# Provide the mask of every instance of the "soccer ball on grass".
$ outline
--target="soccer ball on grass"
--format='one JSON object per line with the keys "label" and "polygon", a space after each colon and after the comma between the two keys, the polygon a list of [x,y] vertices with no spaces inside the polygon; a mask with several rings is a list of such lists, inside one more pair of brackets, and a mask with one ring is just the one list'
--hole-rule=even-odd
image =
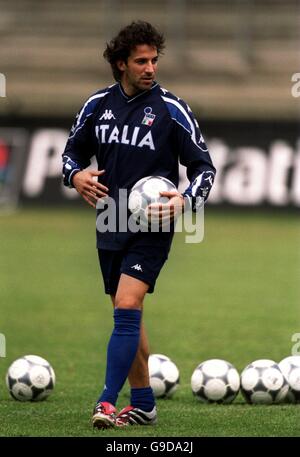
{"label": "soccer ball on grass", "polygon": [[241,375],[241,390],[244,397],[248,403],[257,404],[270,404],[283,402],[288,392],[288,384],[278,365],[273,360],[265,359],[261,359],[253,362],[246,366]]}
{"label": "soccer ball on grass", "polygon": [[278,365],[280,369],[288,383],[289,387],[288,388],[288,392],[285,401],[291,403],[300,403],[300,356],[290,356],[283,359]]}
{"label": "soccer ball on grass", "polygon": [[191,386],[194,396],[200,401],[204,403],[231,403],[238,394],[240,386],[240,379],[239,374],[233,365],[225,360],[217,359],[210,359],[199,364],[194,371],[191,378]]}
{"label": "soccer ball on grass", "polygon": [[149,356],[148,363],[150,382],[155,398],[170,397],[174,394],[178,387],[179,383],[179,371],[177,367],[173,361],[168,357],[164,355],[160,354],[153,354]]}
{"label": "soccer ball on grass", "polygon": [[38,401],[46,399],[49,396],[53,389],[55,384],[55,374],[53,369],[47,360],[35,355],[27,355],[16,360],[11,364],[7,372],[6,379],[6,384],[11,395],[15,400],[24,401]]}

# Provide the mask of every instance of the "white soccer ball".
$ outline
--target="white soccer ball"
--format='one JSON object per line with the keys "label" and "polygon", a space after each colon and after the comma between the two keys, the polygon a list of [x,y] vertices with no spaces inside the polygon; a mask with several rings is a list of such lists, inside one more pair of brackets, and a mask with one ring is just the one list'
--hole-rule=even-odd
{"label": "white soccer ball", "polygon": [[55,384],[55,374],[53,369],[47,360],[35,355],[27,355],[16,360],[11,364],[7,372],[6,379],[6,384],[11,395],[15,400],[24,401],[38,401],[43,400],[49,396],[53,389]]}
{"label": "white soccer ball", "polygon": [[240,386],[240,379],[239,374],[233,365],[225,360],[217,359],[210,359],[199,364],[194,371],[191,378],[191,386],[193,394],[198,400],[204,403],[231,403],[238,394]]}
{"label": "white soccer ball", "polygon": [[266,359],[261,359],[253,362],[246,367],[241,374],[241,390],[244,397],[248,403],[257,404],[265,404],[280,403],[284,401],[288,391],[288,384],[277,363],[272,360]]}
{"label": "white soccer ball", "polygon": [[287,381],[289,386],[287,395],[285,401],[292,403],[300,403],[300,356],[290,356],[285,358],[278,364],[281,371],[285,377]]}
{"label": "white soccer ball", "polygon": [[177,191],[176,186],[171,181],[164,177],[158,176],[148,176],[138,181],[133,187],[129,195],[128,206],[135,220],[142,226],[147,227],[151,224],[158,224],[159,221],[149,218],[147,206],[152,203],[167,203],[170,198],[161,196],[159,192],[166,191]]}
{"label": "white soccer ball", "polygon": [[150,354],[148,361],[149,374],[150,380],[150,385],[156,398],[170,397],[174,394],[178,387],[179,383],[179,371],[177,367],[173,361],[168,357],[164,355],[160,354]]}

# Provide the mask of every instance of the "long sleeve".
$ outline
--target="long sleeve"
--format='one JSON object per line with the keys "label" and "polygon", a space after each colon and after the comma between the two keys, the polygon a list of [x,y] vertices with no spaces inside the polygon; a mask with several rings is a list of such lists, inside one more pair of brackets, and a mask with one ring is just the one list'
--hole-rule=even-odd
{"label": "long sleeve", "polygon": [[191,110],[184,101],[167,97],[163,97],[168,107],[171,117],[174,121],[175,145],[178,149],[180,163],[187,167],[187,176],[190,182],[190,186],[182,193],[189,199],[189,205],[195,212],[203,201],[207,199],[213,183],[216,171],[211,159],[209,152],[199,127],[198,123]]}
{"label": "long sleeve", "polygon": [[63,162],[63,181],[65,186],[73,187],[72,179],[77,172],[89,166],[91,157],[95,154],[96,140],[93,128],[93,122],[94,116],[100,101],[108,92],[106,91],[102,91],[93,95],[87,100],[78,113],[71,129],[69,137],[64,151],[62,156]]}

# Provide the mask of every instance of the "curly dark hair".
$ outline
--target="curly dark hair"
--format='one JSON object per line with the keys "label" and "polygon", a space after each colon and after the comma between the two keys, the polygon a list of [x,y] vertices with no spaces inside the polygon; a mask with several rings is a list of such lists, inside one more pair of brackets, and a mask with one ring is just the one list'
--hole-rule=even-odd
{"label": "curly dark hair", "polygon": [[150,23],[143,21],[136,21],[127,26],[120,31],[117,36],[108,43],[103,54],[104,58],[109,62],[112,68],[113,75],[116,81],[120,80],[122,73],[117,66],[117,61],[122,61],[126,62],[132,50],[138,45],[142,45],[144,44],[155,47],[157,50],[158,54],[162,54],[162,50],[165,48],[164,44],[165,40],[163,34],[159,33]]}

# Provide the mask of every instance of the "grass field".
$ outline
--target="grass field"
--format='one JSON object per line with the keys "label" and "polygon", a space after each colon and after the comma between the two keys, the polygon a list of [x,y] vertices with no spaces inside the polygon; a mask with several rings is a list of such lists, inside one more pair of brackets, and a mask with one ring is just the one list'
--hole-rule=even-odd
{"label": "grass field", "polygon": [[[120,430],[94,431],[90,423],[92,407],[102,388],[105,369],[106,347],[112,328],[112,311],[109,299],[104,295],[95,250],[93,210],[28,209],[0,217],[0,332],[6,336],[7,356],[0,359],[0,436],[139,436],[161,437],[226,436],[300,436],[300,406],[289,405],[259,406],[247,406],[240,394],[232,405],[202,405],[193,398],[190,388],[190,378],[194,369],[201,361],[211,358],[224,358],[234,364],[240,372],[251,361],[261,358],[270,358],[278,361],[291,354],[293,333],[300,333],[300,287],[299,283],[300,263],[300,230],[298,216],[279,212],[263,214],[250,210],[246,213],[206,211],[204,241],[200,244],[185,244],[183,234],[177,234],[171,254],[158,282],[156,293],[147,297],[145,304],[145,319],[151,343],[151,352],[168,354],[180,368],[181,380],[180,388],[172,399],[158,401],[159,421],[155,427],[132,427]],[[6,370],[13,360],[25,354],[37,354],[49,360],[55,369],[57,380],[56,389],[47,401],[39,403],[19,403],[10,398],[4,382]],[[120,395],[118,407],[126,406],[129,401],[127,384]]]}

